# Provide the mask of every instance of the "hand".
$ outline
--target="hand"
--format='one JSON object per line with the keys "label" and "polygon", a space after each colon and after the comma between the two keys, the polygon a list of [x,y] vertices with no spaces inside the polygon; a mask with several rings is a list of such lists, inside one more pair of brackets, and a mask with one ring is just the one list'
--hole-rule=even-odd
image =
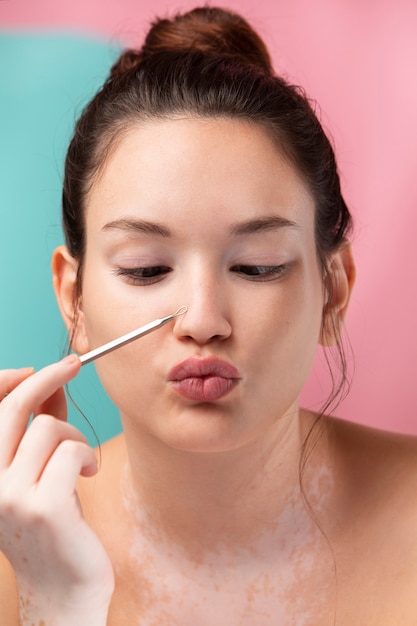
{"label": "hand", "polygon": [[[22,625],[36,623],[57,626],[74,624],[104,625],[114,585],[112,566],[102,544],[83,518],[75,487],[79,475],[92,476],[97,472],[96,456],[83,435],[74,427],[66,422],[67,412],[63,386],[79,372],[80,363],[77,357],[72,355],[35,373],[31,369],[0,371],[0,432],[0,547],[14,568],[19,589]],[[28,428],[28,423],[32,414],[34,419]]]}

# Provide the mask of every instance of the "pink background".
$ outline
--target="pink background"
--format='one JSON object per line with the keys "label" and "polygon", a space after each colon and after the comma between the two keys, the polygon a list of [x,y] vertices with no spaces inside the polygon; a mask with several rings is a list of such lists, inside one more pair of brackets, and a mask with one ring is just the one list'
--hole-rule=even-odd
{"label": "pink background", "polygon": [[[347,323],[348,333],[355,357],[354,383],[349,396],[337,412],[342,417],[392,430],[417,433],[415,352],[417,348],[416,313],[417,308],[416,253],[417,208],[417,2],[413,0],[312,0],[270,1],[230,0],[224,5],[245,15],[265,39],[270,48],[277,70],[305,87],[309,95],[319,103],[323,122],[333,138],[338,156],[345,195],[355,219],[354,251],[358,269],[358,278]],[[74,0],[64,3],[53,0],[0,0],[0,29],[17,31],[30,30],[78,32],[102,38],[113,43],[129,43],[140,42],[148,24],[154,17],[193,7],[195,2],[158,0]],[[313,374],[305,395],[310,404],[317,394],[317,374]]]}

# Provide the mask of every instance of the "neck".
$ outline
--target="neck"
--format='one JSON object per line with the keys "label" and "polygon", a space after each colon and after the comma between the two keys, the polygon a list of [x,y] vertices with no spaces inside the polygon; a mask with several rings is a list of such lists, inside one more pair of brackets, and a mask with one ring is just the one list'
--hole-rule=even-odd
{"label": "neck", "polygon": [[176,543],[189,546],[194,543],[202,549],[206,546],[212,550],[215,544],[231,545],[236,544],[246,545],[253,540],[271,532],[286,534],[288,530],[288,522],[294,524],[294,516],[305,510],[301,495],[299,469],[300,451],[306,428],[300,421],[300,415],[284,417],[260,438],[237,449],[225,452],[203,453],[190,452],[169,447],[144,432],[136,433],[125,427],[127,451],[127,461],[123,478],[125,506],[134,511],[136,520],[143,527],[150,528]]}

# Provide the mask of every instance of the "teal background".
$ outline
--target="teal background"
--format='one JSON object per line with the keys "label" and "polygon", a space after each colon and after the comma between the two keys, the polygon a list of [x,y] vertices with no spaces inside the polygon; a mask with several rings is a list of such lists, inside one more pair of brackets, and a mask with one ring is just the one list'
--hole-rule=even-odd
{"label": "teal background", "polygon": [[[9,34],[0,32],[0,369],[31,365],[37,369],[60,358],[67,351],[66,332],[56,304],[51,281],[50,259],[53,249],[63,242],[60,211],[63,163],[66,149],[77,116],[104,79],[118,51],[108,44],[79,36],[50,34]],[[101,443],[121,430],[117,410],[105,394],[97,378],[93,364],[88,364],[69,386],[71,394],[92,425]],[[97,443],[91,428],[77,410],[69,402],[69,418],[88,438],[93,445]]]}

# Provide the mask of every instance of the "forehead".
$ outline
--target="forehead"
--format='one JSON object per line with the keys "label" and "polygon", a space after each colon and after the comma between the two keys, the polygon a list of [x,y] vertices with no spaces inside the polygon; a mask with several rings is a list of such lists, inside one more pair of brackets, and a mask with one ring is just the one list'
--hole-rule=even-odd
{"label": "forehead", "polygon": [[283,217],[300,222],[311,222],[314,214],[314,204],[307,187],[293,165],[288,162],[277,144],[263,127],[248,122],[223,118],[216,119],[175,118],[152,120],[133,125],[115,142],[100,173],[90,190],[86,204],[87,213],[94,219],[105,223],[114,217],[114,212],[146,212],[148,217],[171,218],[193,217],[210,214],[213,218],[238,220],[241,213],[252,212],[251,217],[276,212]]}

